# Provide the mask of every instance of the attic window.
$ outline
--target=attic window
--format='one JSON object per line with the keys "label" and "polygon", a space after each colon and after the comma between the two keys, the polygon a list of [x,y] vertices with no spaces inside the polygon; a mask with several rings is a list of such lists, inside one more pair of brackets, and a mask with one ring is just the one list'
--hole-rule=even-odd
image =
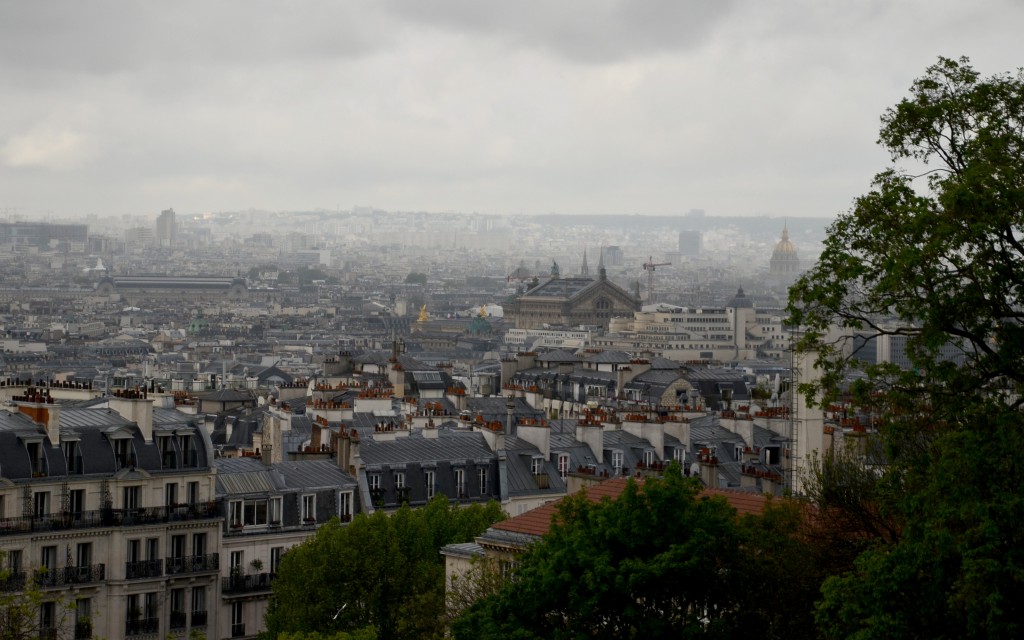
{"label": "attic window", "polygon": [[543,468],[543,458],[533,457],[531,460],[531,473],[535,476],[541,475]]}
{"label": "attic window", "polygon": [[643,454],[643,460],[645,465],[649,466],[653,465],[654,461],[654,452],[651,450],[646,450]]}
{"label": "attic window", "polygon": [[569,467],[569,459],[570,459],[568,454],[559,454],[558,459],[558,469],[560,477],[564,480],[567,478]]}
{"label": "attic window", "polygon": [[622,451],[612,451],[611,457],[611,461],[612,467],[617,474],[620,473],[623,466],[624,459],[624,455]]}
{"label": "attic window", "polygon": [[47,475],[47,466],[45,457],[43,454],[42,441],[26,442],[26,446],[31,465],[32,477],[42,477]]}

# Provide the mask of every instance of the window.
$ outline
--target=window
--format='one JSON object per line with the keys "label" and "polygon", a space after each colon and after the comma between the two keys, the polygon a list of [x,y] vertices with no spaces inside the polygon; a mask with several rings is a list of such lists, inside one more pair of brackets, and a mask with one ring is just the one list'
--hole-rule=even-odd
{"label": "window", "polygon": [[207,552],[207,537],[205,533],[194,533],[192,539],[192,555],[197,556],[204,556]]}
{"label": "window", "polygon": [[82,543],[78,543],[76,549],[76,566],[80,568],[88,568],[92,563],[92,543],[88,542],[84,542]]}
{"label": "window", "polygon": [[487,468],[478,468],[477,471],[478,477],[478,481],[479,493],[482,497],[487,495]]}
{"label": "window", "polygon": [[173,436],[162,436],[157,439],[158,446],[161,456],[161,464],[163,469],[173,469],[177,468],[177,457],[173,442]]}
{"label": "window", "polygon": [[0,519],[6,518],[6,511],[5,496],[0,493]]}
{"label": "window", "polygon": [[381,480],[380,473],[368,473],[368,479],[369,487],[371,491],[380,490]]}
{"label": "window", "polygon": [[75,608],[75,632],[74,636],[76,639],[87,639],[92,637],[91,602],[91,598],[77,598]]}
{"label": "window", "polygon": [[245,636],[245,627],[243,620],[244,611],[242,602],[233,602],[231,606],[231,636],[236,637]]}
{"label": "window", "polygon": [[425,481],[426,497],[428,501],[433,498],[435,493],[435,470],[425,470],[424,475]]}
{"label": "window", "polygon": [[50,514],[50,493],[45,491],[40,491],[33,494],[34,506],[34,516],[37,518],[43,518]]}
{"label": "window", "polygon": [[743,452],[744,449],[742,445],[736,444],[734,447],[734,460],[739,462],[742,458]]}
{"label": "window", "polygon": [[243,569],[244,557],[244,551],[239,550],[235,551],[231,551],[230,556],[230,568],[233,572],[237,570],[240,571]]}
{"label": "window", "polygon": [[68,498],[69,512],[75,520],[80,520],[84,511],[85,495],[85,489],[75,489],[69,491]]}
{"label": "window", "polygon": [[7,550],[7,568],[12,573],[21,573],[22,561],[22,550]]}
{"label": "window", "polygon": [[243,504],[243,519],[245,525],[266,525],[268,520],[267,515],[267,500],[246,500]]}
{"label": "window", "polygon": [[123,495],[122,508],[127,510],[134,509],[138,509],[140,506],[140,495],[141,491],[139,486],[123,487]]}
{"label": "window", "polygon": [[67,466],[68,473],[73,474],[79,474],[83,472],[82,459],[79,451],[78,442],[73,440],[62,442],[62,447]]}
{"label": "window", "polygon": [[147,542],[147,560],[153,561],[159,559],[159,545],[160,539],[155,537],[153,538],[148,538],[146,542]]}
{"label": "window", "polygon": [[188,504],[193,505],[198,504],[199,500],[199,493],[200,483],[197,481],[190,481],[187,485],[187,496]]}
{"label": "window", "polygon": [[40,633],[39,637],[44,638],[55,637],[56,632],[55,623],[55,602],[42,602],[40,605],[39,628]]}
{"label": "window", "polygon": [[207,622],[206,595],[206,586],[198,586],[192,588],[191,601],[191,626],[196,627],[205,626]]}
{"label": "window", "polygon": [[624,459],[624,455],[622,451],[612,451],[611,461],[613,469],[617,474],[621,473],[623,465]]}
{"label": "window", "polygon": [[127,545],[127,562],[132,563],[141,561],[141,541],[138,539],[129,539]]}
{"label": "window", "polygon": [[243,526],[265,526],[269,523],[268,511],[271,506],[275,506],[277,511],[276,523],[280,523],[280,497],[270,501],[266,499],[244,500],[237,500],[229,502],[229,525],[233,528],[239,528]]}
{"label": "window", "polygon": [[309,523],[316,522],[316,498],[315,494],[302,495],[302,518],[304,522]]}
{"label": "window", "polygon": [[178,487],[177,483],[169,483],[165,485],[165,507],[171,507],[177,504],[178,500]]}
{"label": "window", "polygon": [[405,471],[399,471],[394,473],[394,483],[396,489],[403,489],[405,486]]}
{"label": "window", "polygon": [[281,559],[284,549],[285,548],[279,546],[270,548],[270,564],[269,569],[271,574],[276,574],[280,566]]}
{"label": "window", "polygon": [[643,459],[645,466],[651,466],[654,462],[654,451],[648,450],[643,452]]}
{"label": "window", "polygon": [[170,612],[169,619],[169,627],[172,629],[183,629],[186,625],[185,602],[185,588],[170,589],[169,608]]}
{"label": "window", "polygon": [[41,547],[40,562],[40,567],[48,570],[56,568],[57,556],[57,547],[48,545]]}
{"label": "window", "polygon": [[179,438],[179,449],[181,450],[183,459],[183,466],[188,467],[194,467],[198,466],[198,455],[191,435],[181,435]]}
{"label": "window", "polygon": [[338,495],[338,512],[339,518],[344,522],[351,520],[352,508],[352,494],[349,492],[340,492]]}
{"label": "window", "polygon": [[134,458],[132,454],[132,444],[130,439],[126,438],[119,438],[112,441],[115,456],[116,466],[119,469],[128,467],[134,464]]}
{"label": "window", "polygon": [[685,446],[675,447],[673,454],[674,460],[681,463],[684,463],[686,458],[686,451]]}
{"label": "window", "polygon": [[543,459],[538,457],[532,457],[531,460],[531,473],[535,476],[541,475],[543,471]]}
{"label": "window", "polygon": [[169,553],[172,564],[180,564],[186,553],[186,535],[172,535],[170,539],[170,553]]}
{"label": "window", "polygon": [[564,480],[566,479],[568,474],[569,468],[569,455],[565,454],[559,454],[558,459],[558,470],[560,477]]}
{"label": "window", "polygon": [[40,442],[27,442],[26,446],[31,465],[31,469],[33,477],[41,477],[47,475],[47,469],[46,460],[43,454],[42,446]]}
{"label": "window", "polygon": [[268,516],[269,520],[268,524],[273,525],[278,525],[281,523],[282,505],[282,497],[275,497],[269,499],[269,512]]}
{"label": "window", "polygon": [[455,486],[457,497],[462,498],[466,497],[465,476],[465,470],[460,468],[454,470]]}

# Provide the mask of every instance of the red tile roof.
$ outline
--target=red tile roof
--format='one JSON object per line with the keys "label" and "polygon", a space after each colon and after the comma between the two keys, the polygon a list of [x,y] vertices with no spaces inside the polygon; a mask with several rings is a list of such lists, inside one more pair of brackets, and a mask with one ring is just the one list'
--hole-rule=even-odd
{"label": "red tile roof", "polygon": [[[555,501],[493,525],[494,529],[541,537],[549,531],[553,517],[557,512],[560,501]],[[701,497],[709,497],[721,496],[742,515],[751,514],[761,514],[768,499],[765,495],[727,489],[705,488],[699,493]],[[614,478],[583,490],[587,498],[593,502],[600,502],[602,498],[607,497],[614,500],[622,493],[628,484],[629,478]],[[642,479],[635,480],[642,485]]]}

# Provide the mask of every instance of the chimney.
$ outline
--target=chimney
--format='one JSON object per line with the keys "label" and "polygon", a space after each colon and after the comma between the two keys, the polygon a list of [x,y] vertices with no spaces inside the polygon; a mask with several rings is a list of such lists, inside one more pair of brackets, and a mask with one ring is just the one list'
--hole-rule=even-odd
{"label": "chimney", "polygon": [[55,404],[47,392],[29,387],[25,396],[16,396],[12,398],[16,403],[19,411],[27,416],[36,424],[43,427],[51,445],[60,446],[60,436],[59,405]]}
{"label": "chimney", "polygon": [[598,464],[602,464],[604,451],[603,442],[603,427],[598,424],[591,425],[585,424],[578,424],[576,428],[576,440],[588,446],[594,455],[595,459]]}
{"label": "chimney", "polygon": [[126,390],[118,391],[108,399],[108,406],[127,420],[134,422],[138,425],[145,441],[149,443],[153,443],[153,400],[149,399],[145,390]]}
{"label": "chimney", "polygon": [[510,357],[508,358],[503,358],[500,363],[501,377],[500,383],[503,387],[511,382],[517,369],[516,366],[516,360]]}
{"label": "chimney", "polygon": [[525,424],[521,423],[517,426],[519,438],[537,447],[545,460],[550,459],[550,429],[547,424],[535,419],[527,419],[537,424]]}
{"label": "chimney", "polygon": [[622,430],[650,443],[659,459],[664,461],[664,442],[665,428],[664,424],[660,422],[636,421],[624,419],[622,423]]}

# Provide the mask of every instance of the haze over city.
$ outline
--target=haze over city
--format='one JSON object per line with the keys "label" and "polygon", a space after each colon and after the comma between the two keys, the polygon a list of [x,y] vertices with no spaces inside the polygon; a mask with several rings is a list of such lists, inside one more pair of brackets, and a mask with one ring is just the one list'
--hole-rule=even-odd
{"label": "haze over city", "polygon": [[611,214],[680,215],[696,207],[723,216],[833,217],[851,204],[889,160],[875,144],[880,113],[904,96],[913,78],[939,55],[968,55],[983,76],[1018,67],[1013,49],[1024,6],[1010,1],[959,2],[817,3],[726,1],[711,3],[582,1],[501,3],[453,1],[423,3],[396,0],[372,3],[3,3],[0,7],[0,89],[5,97],[0,124],[0,213],[19,219],[149,214],[171,205],[184,214],[257,208],[270,211],[346,210],[361,204],[389,210],[509,214]]}

